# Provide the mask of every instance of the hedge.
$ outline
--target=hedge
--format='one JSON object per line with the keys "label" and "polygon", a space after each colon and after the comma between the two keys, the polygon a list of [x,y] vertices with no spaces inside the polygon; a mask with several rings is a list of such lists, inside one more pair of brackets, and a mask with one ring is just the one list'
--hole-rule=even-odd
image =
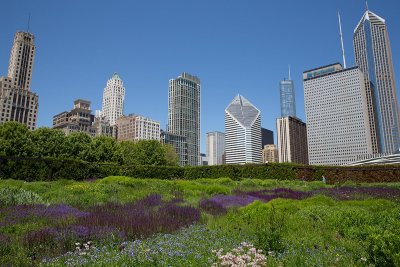
{"label": "hedge", "polygon": [[36,181],[40,180],[49,181],[61,179],[68,179],[79,180],[99,178],[115,175],[120,175],[138,178],[181,179],[191,180],[201,178],[213,178],[228,177],[235,180],[244,178],[263,179],[291,180],[300,179],[308,181],[321,180],[322,174],[327,178],[327,182],[331,184],[338,183],[342,183],[350,180],[356,182],[400,182],[400,165],[359,166],[355,167],[309,166],[290,164],[256,164],[234,165],[203,166],[193,167],[157,166],[123,166],[113,163],[91,163],[77,160],[67,159],[39,158],[24,158],[0,157],[0,179],[15,179],[29,181]]}

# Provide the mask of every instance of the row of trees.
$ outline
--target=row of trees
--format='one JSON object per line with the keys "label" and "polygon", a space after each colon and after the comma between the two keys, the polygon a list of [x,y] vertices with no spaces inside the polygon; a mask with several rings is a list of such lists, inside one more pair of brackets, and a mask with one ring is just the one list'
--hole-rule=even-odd
{"label": "row of trees", "polygon": [[115,162],[126,165],[178,165],[178,157],[174,149],[171,145],[164,145],[155,140],[142,140],[137,142],[127,141],[117,142],[114,138],[104,136],[92,137],[85,133],[81,132],[77,132],[67,135],[61,130],[42,127],[31,132],[25,125],[15,122],[7,122],[0,125],[0,156],[23,157],[48,157],[62,159],[77,159],[92,162]]}

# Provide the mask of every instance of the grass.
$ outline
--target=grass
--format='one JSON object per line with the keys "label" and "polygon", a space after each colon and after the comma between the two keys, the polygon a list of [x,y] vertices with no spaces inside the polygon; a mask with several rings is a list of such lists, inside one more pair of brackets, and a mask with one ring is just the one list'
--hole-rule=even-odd
{"label": "grass", "polygon": [[[50,182],[28,182],[13,180],[0,180],[0,234],[0,265],[27,266],[37,265],[54,266],[210,266],[219,260],[213,250],[231,251],[245,241],[254,244],[266,256],[267,266],[400,266],[400,183],[370,184],[359,184],[348,182],[342,186],[313,182],[246,179],[235,181],[228,178],[210,179],[182,180],[137,179],[126,177],[115,176],[93,181],[79,181],[62,180]],[[92,240],[94,245],[82,245]],[[75,242],[80,242],[77,250]]]}

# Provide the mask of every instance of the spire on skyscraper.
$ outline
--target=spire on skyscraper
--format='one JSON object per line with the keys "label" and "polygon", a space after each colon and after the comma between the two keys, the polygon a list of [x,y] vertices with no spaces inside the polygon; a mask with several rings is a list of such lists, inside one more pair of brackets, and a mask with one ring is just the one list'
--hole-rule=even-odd
{"label": "spire on skyscraper", "polygon": [[344,68],[345,70],[346,68],[346,61],[344,49],[343,37],[342,33],[341,20],[340,14],[338,9],[338,18],[339,22],[340,34],[341,41],[342,53]]}

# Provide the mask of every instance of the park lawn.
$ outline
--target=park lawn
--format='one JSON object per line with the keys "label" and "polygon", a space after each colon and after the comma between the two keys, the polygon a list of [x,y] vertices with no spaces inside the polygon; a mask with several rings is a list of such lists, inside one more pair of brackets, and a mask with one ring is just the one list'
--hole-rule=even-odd
{"label": "park lawn", "polygon": [[243,242],[254,245],[265,258],[259,265],[274,266],[400,266],[400,183],[358,184],[349,182],[343,185],[328,185],[318,182],[245,179],[234,181],[228,178],[187,180],[138,179],[115,176],[97,180],[81,181],[62,180],[49,182],[26,182],[18,180],[0,180],[0,265],[27,266],[37,265],[58,266],[209,266],[220,263],[223,254],[240,247]]}

